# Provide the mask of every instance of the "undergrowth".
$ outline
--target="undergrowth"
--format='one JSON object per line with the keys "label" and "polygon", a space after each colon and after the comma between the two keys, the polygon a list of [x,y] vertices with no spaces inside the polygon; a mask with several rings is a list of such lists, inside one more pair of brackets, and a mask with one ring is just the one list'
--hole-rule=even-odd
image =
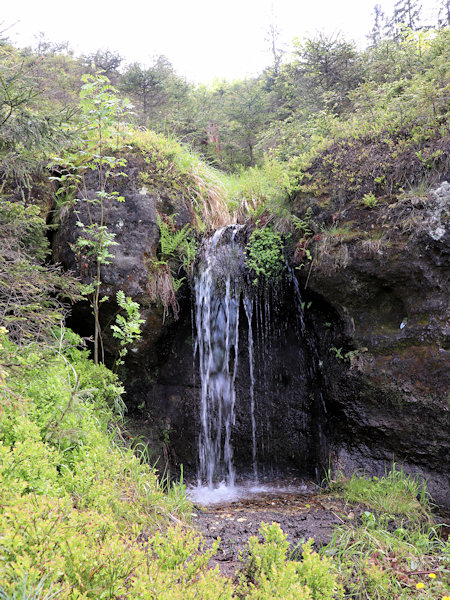
{"label": "undergrowth", "polygon": [[442,526],[433,519],[429,497],[425,485],[416,478],[405,473],[394,464],[392,469],[382,477],[368,477],[354,475],[346,481],[342,476],[330,484],[330,491],[340,496],[350,504],[362,504],[366,508],[356,522],[344,522],[334,530],[332,541],[321,551],[332,560],[339,571],[339,579],[344,586],[347,598],[393,600],[445,598],[448,593],[449,576],[450,544],[444,540],[441,534]]}
{"label": "undergrowth", "polygon": [[335,482],[331,485],[331,490],[337,490],[348,503],[361,503],[374,510],[379,512],[404,516],[419,521],[428,517],[430,510],[430,500],[424,483],[420,482],[418,478],[405,473],[400,466],[399,470],[394,463],[391,470],[385,473],[384,477],[366,477],[355,474],[349,479]]}
{"label": "undergrowth", "polygon": [[[0,399],[0,532],[0,590],[5,598],[34,597],[83,598],[116,598],[125,594],[130,598],[176,597],[174,590],[181,589],[188,595],[190,587],[211,589],[226,588],[227,582],[214,581],[214,572],[205,572],[209,552],[201,552],[202,540],[185,525],[191,510],[182,484],[163,489],[154,470],[121,444],[117,426],[123,407],[123,389],[117,377],[102,365],[94,365],[87,356],[87,351],[78,349],[80,339],[69,331],[51,347],[44,348],[31,344],[20,349],[7,339],[2,329]],[[206,592],[204,597],[218,597]]]}
{"label": "undergrowth", "polygon": [[253,278],[253,285],[258,285],[261,280],[266,281],[279,281],[285,267],[284,248],[284,242],[281,235],[270,226],[262,228],[256,228],[252,233],[246,247],[246,265],[254,277]]}
{"label": "undergrowth", "polygon": [[151,300],[162,303],[164,310],[164,318],[171,307],[175,319],[177,319],[179,309],[176,294],[187,277],[181,275],[190,275],[196,255],[197,247],[194,231],[188,224],[178,230],[175,223],[175,215],[161,217],[157,215],[157,221],[160,232],[159,258],[149,258],[147,264],[149,275],[148,290]]}
{"label": "undergrowth", "polygon": [[431,599],[445,597],[448,584],[450,547],[439,535],[439,528],[428,525],[413,525],[408,521],[396,519],[394,515],[385,515],[377,516],[367,510],[362,516],[361,524],[357,526],[344,524],[337,528],[330,543],[323,552],[332,559],[338,570],[340,580],[347,591],[347,597],[354,598],[393,600],[410,598]]}
{"label": "undergrowth", "polygon": [[240,582],[238,588],[238,597],[259,600],[266,600],[280,598],[288,600],[331,600],[343,597],[343,590],[337,580],[337,574],[333,562],[326,556],[321,556],[312,550],[312,539],[302,545],[302,561],[287,560],[289,545],[285,535],[277,523],[262,523],[260,529],[261,540],[256,536],[250,537],[248,545],[248,556],[242,558],[244,565],[240,575]]}

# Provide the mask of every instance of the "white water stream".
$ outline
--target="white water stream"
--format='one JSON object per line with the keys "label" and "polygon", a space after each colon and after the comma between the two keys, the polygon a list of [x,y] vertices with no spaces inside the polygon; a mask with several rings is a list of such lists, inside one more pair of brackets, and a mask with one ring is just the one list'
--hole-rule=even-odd
{"label": "white water stream", "polygon": [[231,441],[231,429],[235,421],[234,407],[236,398],[235,387],[238,360],[240,292],[236,287],[230,262],[233,258],[235,229],[230,243],[224,245],[218,244],[227,228],[222,228],[215,232],[214,236],[208,240],[204,250],[204,259],[200,264],[195,280],[196,309],[195,313],[196,335],[196,349],[199,358],[201,387],[201,430],[199,438],[199,464],[198,485],[205,483],[211,489],[216,483],[224,482],[232,488],[235,482],[235,474]]}
{"label": "white water stream", "polygon": [[[264,365],[271,359],[271,317],[270,303],[267,296],[262,301],[248,285],[245,279],[245,257],[243,244],[235,241],[241,225],[231,225],[218,230],[203,245],[194,281],[195,287],[195,354],[198,358],[201,384],[200,429],[198,444],[199,461],[197,487],[190,490],[190,494],[194,501],[204,504],[227,501],[267,491],[266,486],[259,485],[257,459],[270,451],[271,435],[271,420],[276,416],[267,413],[258,421],[261,431],[257,432],[255,381],[265,377],[260,364],[255,372],[255,346],[262,350]],[[237,486],[233,458],[232,431],[235,424],[236,382],[239,348],[239,316],[241,301],[247,318],[248,336],[249,398],[240,398],[240,402],[248,401],[248,410],[250,414],[252,452],[251,477],[247,484]],[[296,285],[295,295],[299,305],[300,329],[303,329],[301,300],[295,276],[292,272],[291,276]]]}

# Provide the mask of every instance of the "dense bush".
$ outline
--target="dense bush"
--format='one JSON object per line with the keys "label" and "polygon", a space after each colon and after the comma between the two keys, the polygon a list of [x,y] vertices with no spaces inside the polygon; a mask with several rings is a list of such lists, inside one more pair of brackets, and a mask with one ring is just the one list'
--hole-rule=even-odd
{"label": "dense bush", "polygon": [[[183,489],[176,486],[164,493],[152,468],[140,462],[120,441],[120,433],[115,424],[120,416],[123,390],[116,376],[102,365],[94,365],[84,350],[80,350],[73,344],[81,341],[69,332],[56,340],[55,347],[43,349],[32,344],[22,350],[7,340],[3,329],[0,356],[2,375],[0,386],[0,475],[2,500],[0,512],[1,548],[0,589],[10,597],[26,584],[30,589],[39,585],[46,591],[57,590],[60,598],[113,598],[131,587],[135,570],[141,569],[139,578],[146,573],[150,550],[143,540],[151,538],[158,528],[167,527],[174,512],[182,519],[189,506],[183,495]],[[158,536],[150,543],[172,546],[176,537],[181,551],[190,557],[193,546],[201,542],[186,531],[163,540]],[[155,558],[155,577],[159,577],[160,569]],[[193,569],[200,571],[203,563]],[[201,560],[208,561],[206,553]]]}

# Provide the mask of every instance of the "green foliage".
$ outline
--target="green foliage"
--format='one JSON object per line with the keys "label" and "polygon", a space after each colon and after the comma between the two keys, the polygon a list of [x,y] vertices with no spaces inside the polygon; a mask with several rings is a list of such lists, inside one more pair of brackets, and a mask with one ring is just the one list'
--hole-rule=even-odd
{"label": "green foliage", "polygon": [[390,514],[401,515],[415,521],[421,521],[429,512],[429,500],[425,485],[415,477],[406,474],[402,468],[398,469],[394,463],[392,469],[382,477],[376,477],[368,478],[354,475],[347,481],[341,481],[337,485],[341,493],[348,502],[365,504],[374,510]]}
{"label": "green foliage", "polygon": [[[318,60],[317,71],[312,70],[312,79],[322,77],[324,86],[330,84],[332,92],[322,96],[322,107],[301,97],[308,85],[293,95],[290,115],[281,122],[273,121],[270,127],[271,146],[275,148],[275,156],[288,163],[292,188],[304,193],[322,197],[326,194],[336,201],[362,199],[365,194],[377,196],[391,194],[439,172],[442,176],[448,168],[448,158],[444,156],[449,134],[447,92],[449,77],[448,28],[441,31],[405,31],[397,41],[387,40],[368,50],[352,64],[359,69],[365,68],[353,81],[351,76],[344,85],[350,84],[343,95],[339,82],[333,83],[333,63],[328,79],[321,71],[320,51],[314,60]],[[302,62],[306,57],[297,65],[286,65],[279,78],[289,80],[289,89],[305,83],[298,76],[298,69],[309,70]],[[344,79],[349,73],[342,73]],[[369,208],[374,205],[370,199]]]}
{"label": "green foliage", "polygon": [[141,338],[141,325],[146,321],[140,318],[139,304],[133,301],[130,297],[125,297],[124,291],[120,290],[116,294],[117,303],[124,314],[117,314],[116,319],[116,323],[110,326],[113,332],[113,336],[119,340],[120,346],[114,367],[124,363],[123,359],[128,351],[127,347]]}
{"label": "green foliage", "polygon": [[25,196],[31,193],[31,176],[42,171],[49,153],[65,144],[71,138],[66,125],[73,115],[68,111],[60,111],[40,105],[36,111],[36,101],[39,96],[39,85],[36,61],[6,44],[0,44],[0,175],[3,187],[7,181],[11,187],[17,189]]}
{"label": "green foliage", "polygon": [[160,260],[167,263],[171,262],[181,264],[185,269],[188,272],[192,266],[196,255],[196,241],[192,230],[190,226],[186,224],[182,229],[177,229],[174,220],[177,215],[172,215],[163,219],[158,215],[157,220],[160,232]]}
{"label": "green foliage", "polygon": [[[33,344],[21,350],[7,340],[3,330],[0,351],[0,364],[16,362],[0,380],[0,528],[2,532],[0,564],[0,597],[16,598],[109,598],[125,594],[130,598],[181,597],[232,598],[230,583],[206,567],[213,550],[205,550],[201,539],[190,530],[177,526],[174,530],[166,528],[175,515],[183,521],[192,509],[184,494],[182,482],[165,494],[158,483],[155,472],[116,440],[113,426],[123,390],[116,376],[102,365],[94,365],[87,356],[88,352],[75,347],[80,340],[75,334],[65,330],[46,351]],[[147,541],[145,545],[139,541],[144,531]]]}
{"label": "green foliage", "polygon": [[17,254],[22,254],[28,256],[30,260],[34,260],[38,263],[43,261],[47,256],[49,252],[48,241],[45,236],[46,228],[46,224],[40,213],[38,206],[26,206],[20,202],[13,202],[0,198],[0,234],[2,237],[2,242],[1,247],[2,255],[6,254],[7,249]]}
{"label": "green foliage", "polygon": [[[392,470],[383,477],[359,477],[355,475],[348,481],[339,476],[331,485],[331,491],[338,493],[348,502],[363,504],[370,509],[363,512],[357,522],[344,523],[334,531],[332,541],[321,552],[333,559],[339,573],[339,578],[352,597],[379,598],[383,600],[418,598],[429,599],[444,596],[450,548],[440,535],[440,526],[433,525],[426,488],[416,478],[406,475],[402,469],[398,470],[394,465]],[[423,595],[416,596],[421,587]]]}
{"label": "green foliage", "polygon": [[303,218],[300,218],[294,215],[290,216],[295,229],[301,233],[303,237],[310,237],[313,233],[311,228],[312,222],[312,211],[311,207],[308,207]]}
{"label": "green foliage", "polygon": [[[450,547],[439,535],[439,529],[425,524],[420,528],[407,522],[394,523],[392,516],[385,514],[377,517],[371,513],[363,513],[361,525],[356,526],[342,525],[334,531],[332,542],[322,551],[334,560],[341,580],[352,596],[370,598],[375,597],[385,600],[399,599],[403,600],[419,597],[425,599],[439,598],[446,595],[446,587],[447,569]],[[424,595],[416,596],[421,586],[424,590]],[[429,578],[428,572],[434,576]]]}
{"label": "green foliage", "polygon": [[333,598],[343,598],[342,590],[337,583],[336,570],[332,560],[325,556],[321,556],[312,550],[313,540],[311,539],[303,545],[302,560],[297,567],[297,573],[302,584],[308,587],[311,592],[311,597],[315,600],[327,600]]}
{"label": "green foliage", "polygon": [[[87,259],[96,263],[100,266],[110,264],[114,256],[110,251],[111,246],[117,245],[115,241],[115,234],[109,231],[106,225],[102,226],[94,222],[86,225],[78,220],[77,225],[80,229],[80,234],[76,241],[71,247],[77,257]],[[97,280],[92,283],[92,291],[100,285],[101,281]]]}
{"label": "green foliage", "polygon": [[[100,303],[106,299],[100,297],[101,289],[102,266],[109,264],[114,257],[110,250],[114,243],[115,234],[108,230],[108,218],[111,205],[114,201],[123,202],[124,198],[111,189],[111,180],[118,176],[118,169],[124,166],[125,162],[121,157],[106,154],[108,143],[117,131],[119,121],[130,108],[129,102],[118,97],[107,77],[97,74],[82,76],[83,84],[80,93],[80,107],[84,132],[84,144],[88,143],[88,150],[84,145],[67,153],[65,169],[78,165],[73,173],[62,173],[59,179],[66,194],[72,192],[83,182],[80,190],[82,198],[77,200],[78,205],[83,204],[87,206],[88,223],[83,223],[80,216],[77,224],[80,229],[79,235],[72,247],[77,257],[89,265],[93,273],[91,280],[86,288],[86,294],[89,296],[94,318],[94,362],[99,363],[99,346],[104,362],[104,355],[99,316]],[[86,169],[98,172],[98,190],[93,197],[88,195],[83,175]]]}
{"label": "green foliage", "polygon": [[329,351],[334,353],[336,358],[343,361],[348,361],[351,369],[357,368],[359,371],[363,370],[364,362],[363,358],[362,353],[367,351],[367,348],[365,347],[359,349],[351,350],[344,352],[342,347],[338,348],[334,347],[329,347]]}
{"label": "green foliage", "polygon": [[[76,296],[76,285],[56,269],[43,265],[48,251],[44,219],[33,204],[32,176],[73,133],[68,130],[68,114],[48,109],[73,105],[79,86],[80,63],[68,53],[42,43],[35,52],[19,53],[5,43],[0,48],[0,174],[3,194],[18,189],[24,202],[14,203],[0,198],[0,438],[0,598],[14,599],[191,598],[329,599],[342,597],[339,579],[352,597],[396,599],[444,597],[448,548],[431,525],[426,491],[416,480],[395,469],[383,478],[356,478],[338,486],[348,502],[360,502],[368,507],[355,525],[339,527],[330,546],[317,555],[306,542],[301,561],[287,560],[288,540],[277,525],[262,525],[263,543],[253,537],[249,543],[249,559],[237,587],[206,566],[214,550],[206,550],[200,536],[182,527],[168,528],[169,522],[184,520],[191,510],[183,484],[160,486],[152,469],[118,442],[117,425],[124,412],[122,385],[112,372],[90,361],[76,334],[54,328],[65,314],[55,296]],[[134,132],[129,138],[132,153],[139,148],[146,166],[141,175],[143,185],[168,189],[174,203],[180,197],[194,206],[198,229],[212,229],[236,219],[273,224],[254,231],[247,246],[247,265],[258,281],[279,278],[284,268],[283,239],[277,231],[294,227],[301,238],[300,250],[305,253],[314,228],[310,209],[301,217],[292,216],[294,194],[330,196],[340,201],[357,199],[372,209],[381,195],[429,181],[448,170],[449,28],[436,32],[397,31],[395,40],[375,36],[373,47],[360,54],[346,41],[322,36],[296,43],[292,61],[248,80],[190,88],[161,56],[150,69],[134,64],[120,76],[117,56],[99,53],[91,57],[136,98],[138,115],[126,114],[128,108],[105,77],[93,74],[83,78],[77,125],[78,142],[55,161],[59,201],[86,202],[89,219],[81,223],[77,251],[90,261],[94,277],[90,292],[97,326],[100,301],[101,267],[111,261],[115,235],[108,230],[109,206],[123,198],[114,190],[114,179],[123,175],[125,161],[120,122],[127,118],[184,137],[219,168],[238,171],[238,175],[222,176],[174,140],[149,132]],[[182,283],[180,268],[188,272],[195,258],[195,238],[189,226],[177,230],[173,217],[160,221],[160,256],[148,266],[164,306],[176,306],[175,292]],[[112,329],[119,342],[119,362],[129,342],[138,337],[141,323],[138,306],[120,292],[117,299],[122,311]],[[327,248],[360,235],[336,226],[323,233],[322,258]],[[331,349],[337,357],[355,364],[362,350]],[[88,198],[85,174],[98,177],[97,193]]]}
{"label": "green foliage", "polygon": [[246,567],[246,576],[249,580],[258,581],[263,577],[270,578],[273,568],[278,569],[282,568],[285,564],[289,545],[287,541],[287,535],[283,533],[280,527],[277,523],[268,524],[262,523],[260,529],[260,534],[265,539],[262,545],[257,536],[252,536],[249,541],[249,558]]}
{"label": "green foliage", "polygon": [[240,219],[250,218],[255,223],[262,218],[264,214],[269,213],[275,215],[277,219],[285,216],[288,212],[285,207],[286,198],[290,192],[290,180],[285,166],[279,161],[267,155],[261,165],[241,170],[235,174],[222,174],[220,177],[226,190],[230,211],[235,212]]}
{"label": "green foliage", "polygon": [[377,200],[373,192],[372,192],[365,194],[362,199],[363,205],[370,209],[375,207],[377,203]]}
{"label": "green foliage", "polygon": [[175,318],[178,318],[178,305],[176,299],[176,294],[186,278],[178,276],[182,268],[186,274],[190,274],[196,254],[196,241],[191,227],[187,225],[180,229],[176,228],[175,219],[176,215],[169,216],[162,218],[158,215],[157,220],[160,231],[160,257],[148,260],[149,276],[149,295],[156,302],[161,302],[166,314],[170,305]]}
{"label": "green foliage", "polygon": [[189,103],[188,94],[190,88],[184,79],[176,74],[173,67],[166,57],[158,56],[150,67],[145,67],[138,63],[133,63],[128,66],[120,78],[119,84],[121,89],[130,94],[136,106],[134,119],[139,125],[149,127],[157,131],[167,132],[167,126],[168,122],[172,128],[176,127],[176,122],[185,119],[184,106]]}
{"label": "green foliage", "polygon": [[159,135],[152,131],[132,130],[127,141],[134,148],[138,148],[142,153],[147,166],[146,170],[140,173],[140,178],[146,187],[164,189],[165,194],[170,193],[176,207],[178,202],[190,201],[195,211],[197,229],[214,229],[230,222],[230,213],[227,203],[226,192],[218,172],[205,164],[200,155],[183,146],[172,137]]}
{"label": "green foliage", "polygon": [[312,539],[304,544],[301,562],[287,560],[287,553],[289,544],[278,523],[267,524],[262,522],[259,533],[263,538],[262,544],[256,536],[249,538],[249,556],[240,577],[239,597],[263,600],[274,600],[280,598],[291,600],[297,599],[308,600],[330,600],[342,597],[341,590],[336,578],[335,570],[331,560],[326,557],[320,557],[317,553],[312,551]]}
{"label": "green foliage", "polygon": [[285,262],[283,250],[284,246],[282,236],[271,227],[268,226],[261,229],[255,229],[252,233],[246,248],[246,265],[256,276],[253,280],[254,285],[258,285],[260,278],[267,282],[271,280],[277,280],[281,277],[285,267]]}
{"label": "green foliage", "polygon": [[43,264],[49,250],[46,235],[47,227],[37,206],[26,206],[20,202],[11,202],[0,198],[0,305],[2,309],[0,319],[0,326],[6,326],[11,337],[21,344],[33,340],[47,340],[53,327],[60,323],[66,311],[63,299],[75,299],[80,297],[79,286],[70,276],[63,274],[60,268]]}

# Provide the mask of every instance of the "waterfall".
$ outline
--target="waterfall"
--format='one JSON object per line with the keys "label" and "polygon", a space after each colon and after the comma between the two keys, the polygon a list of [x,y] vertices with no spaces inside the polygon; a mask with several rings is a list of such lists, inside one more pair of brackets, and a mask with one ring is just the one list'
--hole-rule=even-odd
{"label": "waterfall", "polygon": [[[196,336],[196,350],[198,354],[201,384],[201,409],[200,413],[201,427],[199,438],[199,486],[204,482],[211,488],[215,482],[225,481],[227,485],[234,486],[235,476],[231,438],[231,430],[235,420],[234,410],[236,397],[235,384],[238,362],[240,286],[240,273],[244,258],[242,249],[235,244],[235,236],[240,226],[229,226],[218,230],[204,245],[203,256],[194,280],[196,305],[195,312]],[[227,243],[221,243],[223,235],[231,232],[231,236]]]}
{"label": "waterfall", "polygon": [[[302,302],[295,273],[286,266],[286,278],[274,286],[267,285],[258,289],[252,285],[252,278],[245,265],[245,245],[240,234],[242,225],[230,225],[217,230],[212,237],[205,240],[200,251],[193,280],[195,293],[194,324],[195,336],[194,357],[198,362],[201,387],[198,444],[198,487],[206,486],[211,489],[223,485],[231,488],[235,485],[236,475],[233,457],[233,434],[236,422],[235,407],[241,412],[239,424],[248,419],[248,446],[245,451],[248,461],[247,475],[252,473],[251,480],[258,482],[258,457],[263,463],[267,472],[272,454],[272,425],[278,417],[273,385],[274,380],[272,337],[276,338],[278,344],[286,338],[288,325],[280,317],[279,297],[286,293],[284,286],[288,285],[295,298],[297,322],[294,326],[300,338],[304,330]],[[240,311],[244,318],[240,329],[248,328],[246,339],[242,344],[241,366],[239,360],[240,341],[239,337]],[[237,382],[240,393],[238,399],[236,389]]]}

